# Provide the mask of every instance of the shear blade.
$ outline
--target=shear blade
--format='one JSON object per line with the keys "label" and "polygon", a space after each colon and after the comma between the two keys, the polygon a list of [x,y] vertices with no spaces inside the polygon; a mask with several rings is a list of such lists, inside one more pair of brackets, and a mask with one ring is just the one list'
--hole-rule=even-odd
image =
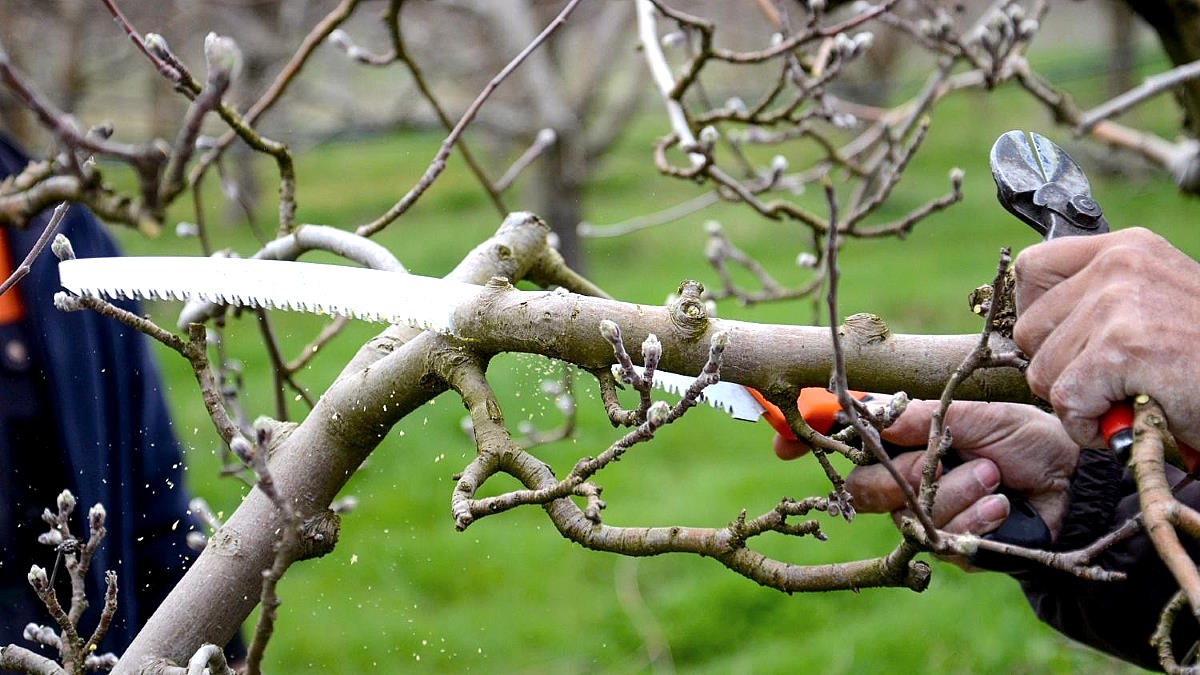
{"label": "shear blade", "polygon": [[1007,204],[1004,192],[1010,197],[1017,194],[1034,192],[1047,182],[1040,162],[1024,131],[1012,130],[1001,135],[992,147],[990,154],[990,164],[995,181],[1002,194],[1001,202]]}
{"label": "shear blade", "polygon": [[1055,182],[1069,194],[1090,196],[1090,184],[1081,168],[1061,148],[1045,137],[1035,132],[1030,132],[1029,136],[1032,142],[1032,148],[1035,153],[1044,173],[1046,183]]}

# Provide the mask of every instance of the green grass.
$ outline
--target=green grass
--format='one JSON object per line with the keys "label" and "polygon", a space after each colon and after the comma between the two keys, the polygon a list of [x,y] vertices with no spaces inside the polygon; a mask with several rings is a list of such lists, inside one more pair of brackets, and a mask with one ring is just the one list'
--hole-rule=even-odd
{"label": "green grass", "polygon": [[[642,605],[666,641],[677,669],[690,672],[1092,672],[1119,669],[1110,659],[1069,643],[1033,618],[1014,582],[997,574],[967,574],[937,562],[932,588],[922,594],[893,590],[789,596],[760,588],[709,560],[679,555],[631,561],[582,549],[558,536],[540,509],[522,509],[478,522],[463,534],[454,532],[448,507],[453,475],[473,453],[458,425],[464,411],[456,398],[445,394],[400,423],[344,490],[360,498],[361,507],[343,520],[342,539],[332,555],[294,567],[280,586],[283,603],[266,664],[273,672],[450,671],[501,672],[642,672],[649,668],[643,639],[618,598],[616,578],[636,575]],[[843,254],[842,314],[871,310],[899,331],[936,333],[976,331],[978,321],[966,310],[966,293],[991,277],[1000,245],[1029,246],[1037,237],[996,205],[986,154],[997,134],[1015,127],[1047,130],[1082,162],[1113,225],[1149,224],[1193,255],[1200,255],[1195,204],[1178,196],[1162,174],[1113,177],[1091,168],[1101,152],[1078,145],[1019,95],[1006,89],[993,97],[955,95],[936,111],[928,143],[875,223],[885,221],[948,189],[947,171],[955,165],[966,170],[965,202],[922,223],[907,241],[852,241]],[[826,481],[814,463],[779,464],[770,451],[770,427],[735,422],[703,407],[597,476],[609,505],[605,519],[613,525],[664,524],[720,526],[743,509],[760,514],[785,494],[796,497],[828,492]],[[619,299],[658,304],[683,278],[716,279],[704,262],[703,220],[719,218],[734,241],[790,283],[805,278],[792,262],[805,239],[799,226],[761,221],[745,208],[720,206],[692,218],[616,240],[594,240],[588,246],[590,276]],[[411,133],[319,147],[298,159],[299,220],[351,227],[378,214],[417,180],[441,135]],[[499,220],[457,158],[413,211],[378,238],[415,272],[441,275],[494,229]],[[695,187],[654,173],[648,148],[663,122],[652,117],[639,121],[588,187],[585,209],[588,220],[606,224],[694,196]],[[163,350],[161,359],[178,431],[187,446],[190,488],[227,513],[235,508],[244,489],[215,477],[216,443],[185,363]],[[829,542],[767,538],[762,548],[790,561],[818,563],[885,554],[899,539],[888,519],[863,515],[850,525],[828,522]],[[523,418],[548,427],[559,418],[536,384],[556,371],[547,362],[527,355],[497,358],[490,372],[512,426]],[[537,451],[560,472],[617,439],[586,380],[580,377],[581,428],[575,438]],[[231,352],[244,362],[249,414],[271,414],[269,375],[253,323],[243,317],[229,328]],[[358,324],[321,352],[304,375],[303,382],[318,394],[376,326]],[[810,301],[754,308],[722,307],[721,315],[769,322],[810,323],[814,314]],[[273,319],[290,355],[316,333],[321,319],[281,314]],[[122,235],[129,253],[195,253],[194,243],[165,238],[152,242]],[[246,255],[256,247],[245,225],[213,225],[218,239]],[[1143,120],[1166,132],[1174,120],[1166,102]],[[153,316],[172,325],[174,307],[155,305]],[[817,194],[799,198],[817,209]],[[271,222],[270,204],[259,217]]]}

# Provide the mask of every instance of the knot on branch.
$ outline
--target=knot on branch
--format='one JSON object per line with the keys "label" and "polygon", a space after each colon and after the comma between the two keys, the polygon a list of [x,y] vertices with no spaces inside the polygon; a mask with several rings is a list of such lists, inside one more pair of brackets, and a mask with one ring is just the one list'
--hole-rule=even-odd
{"label": "knot on branch", "polygon": [[680,285],[677,292],[678,298],[671,302],[668,307],[672,322],[683,334],[686,339],[693,340],[697,339],[704,334],[708,326],[708,314],[703,300],[704,286],[700,282],[692,280],[685,280]]}
{"label": "knot on branch", "polygon": [[839,335],[854,343],[863,344],[872,344],[884,342],[890,337],[890,330],[885,321],[878,316],[870,313],[857,313],[846,317],[843,323],[839,328]]}
{"label": "knot on branch", "polygon": [[299,527],[299,537],[297,552],[297,560],[304,560],[321,557],[332,551],[335,547],[340,533],[340,516],[332,510],[327,509],[306,520]]}

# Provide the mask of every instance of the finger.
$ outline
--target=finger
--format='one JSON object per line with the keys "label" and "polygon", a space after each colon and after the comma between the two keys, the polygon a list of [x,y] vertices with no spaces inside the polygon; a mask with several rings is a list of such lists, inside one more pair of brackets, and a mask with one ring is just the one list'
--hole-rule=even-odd
{"label": "finger", "polygon": [[1016,282],[1014,293],[1018,315],[1040,298],[1044,293],[1064,280],[1075,275],[1088,265],[1098,252],[1127,236],[1126,231],[1095,236],[1077,237],[1065,237],[1044,242],[1027,248],[1020,253],[1014,262]]}
{"label": "finger", "polygon": [[1082,301],[1096,291],[1093,274],[1084,272],[1066,279],[1041,293],[1037,300],[1019,310],[1017,321],[1013,329],[1013,338],[1017,345],[1028,355],[1036,355],[1049,336],[1058,330],[1071,314],[1078,310]]}
{"label": "finger", "polygon": [[1056,412],[1063,428],[1074,442],[1083,447],[1101,448],[1106,446],[1099,428],[1099,420],[1116,402],[1125,400],[1127,395],[1115,374],[1113,364],[1097,359],[1093,349],[1092,353],[1085,352],[1070,362],[1056,378],[1048,393],[1048,399]]}
{"label": "finger", "polygon": [[811,449],[807,444],[801,441],[787,439],[777,433],[773,440],[773,448],[775,453],[780,459],[789,460],[795,459],[808,453]]}
{"label": "finger", "polygon": [[[894,511],[906,505],[904,491],[896,482],[886,467],[880,463],[856,467],[846,478],[846,487],[853,497],[855,509],[860,512],[875,513],[882,513]],[[915,489],[920,486],[922,452],[910,452],[899,455],[892,460],[892,465],[910,484]]]}
{"label": "finger", "polygon": [[923,447],[927,446],[931,415],[938,407],[938,401],[914,400],[909,402],[903,414],[890,426],[882,431],[881,435],[883,439],[896,445],[907,447]]}
{"label": "finger", "polygon": [[975,459],[945,473],[940,480],[933,509],[932,518],[935,526],[941,528],[995,490],[1000,485],[1000,473],[997,467],[992,461],[985,459]]}
{"label": "finger", "polygon": [[943,529],[950,533],[983,535],[996,529],[1008,518],[1010,510],[1010,504],[1007,496],[1000,494],[992,494],[981,498],[946,523]]}
{"label": "finger", "polygon": [[[1094,301],[1085,299],[1074,305],[1073,311],[1057,319],[1057,325],[1041,324],[1037,330],[1049,329],[1035,337],[1031,337],[1032,327],[1027,324],[1025,333],[1018,345],[1032,357],[1026,371],[1026,379],[1033,393],[1045,400],[1049,400],[1051,388],[1067,366],[1087,349],[1097,318]],[[1040,303],[1031,310],[1036,310],[1045,303]]]}

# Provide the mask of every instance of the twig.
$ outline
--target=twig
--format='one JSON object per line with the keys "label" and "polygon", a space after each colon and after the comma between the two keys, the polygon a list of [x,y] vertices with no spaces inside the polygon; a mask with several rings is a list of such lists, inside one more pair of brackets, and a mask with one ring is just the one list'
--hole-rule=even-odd
{"label": "twig", "polygon": [[433,183],[445,169],[447,160],[454,145],[494,90],[535,50],[556,30],[563,24],[578,5],[581,0],[570,0],[564,8],[542,31],[534,40],[505,66],[483,89],[468,108],[443,142],[437,153],[422,177],[413,188],[384,214],[375,220],[358,227],[355,232],[362,236],[371,236],[384,228],[410,208]]}
{"label": "twig", "polygon": [[69,202],[62,202],[53,212],[46,226],[25,258],[0,285],[0,296],[14,286],[30,272],[33,262],[44,248],[65,216],[70,206]]}
{"label": "twig", "polygon": [[1148,99],[1190,80],[1200,77],[1200,60],[1175,67],[1168,71],[1147,77],[1142,84],[1081,114],[1076,125],[1076,133],[1086,133],[1093,129],[1097,123],[1120,114]]}
{"label": "twig", "polygon": [[544,128],[537,133],[534,141],[513,163],[495,183],[496,190],[503,193],[519,175],[535,160],[540,156],[545,149],[553,145],[558,138],[553,128]]}
{"label": "twig", "polygon": [[938,532],[929,511],[922,507],[907,480],[892,463],[882,445],[878,430],[863,422],[850,395],[845,366],[845,359],[838,327],[840,320],[837,307],[837,293],[840,270],[837,265],[838,211],[837,198],[832,183],[826,180],[823,185],[829,210],[830,233],[827,242],[825,263],[827,267],[828,289],[826,298],[830,320],[832,347],[834,356],[833,369],[830,380],[851,426],[855,428],[864,445],[886,469],[904,494],[906,503],[920,522],[930,540],[938,542]]}
{"label": "twig", "polygon": [[597,225],[585,222],[578,224],[577,231],[580,237],[591,238],[601,238],[622,236],[630,233],[673,222],[699,211],[719,201],[719,195],[715,192],[706,192],[696,197],[654,213],[636,216],[625,221],[608,225]]}

